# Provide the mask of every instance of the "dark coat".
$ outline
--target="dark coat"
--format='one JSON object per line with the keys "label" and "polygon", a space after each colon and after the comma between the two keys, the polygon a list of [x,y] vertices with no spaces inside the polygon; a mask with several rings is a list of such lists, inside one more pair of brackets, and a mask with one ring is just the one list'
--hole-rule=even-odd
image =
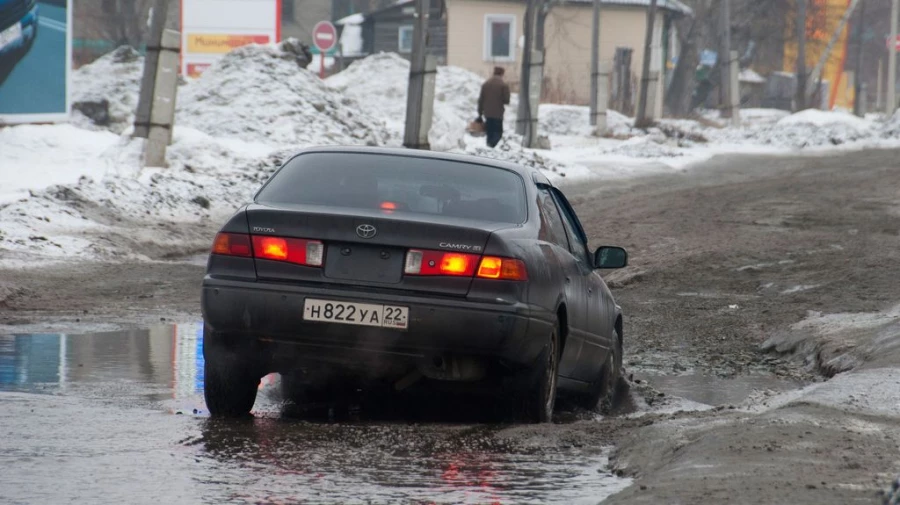
{"label": "dark coat", "polygon": [[502,119],[505,111],[505,105],[510,104],[510,87],[503,81],[502,77],[497,76],[493,76],[482,85],[478,103],[478,114],[487,118]]}

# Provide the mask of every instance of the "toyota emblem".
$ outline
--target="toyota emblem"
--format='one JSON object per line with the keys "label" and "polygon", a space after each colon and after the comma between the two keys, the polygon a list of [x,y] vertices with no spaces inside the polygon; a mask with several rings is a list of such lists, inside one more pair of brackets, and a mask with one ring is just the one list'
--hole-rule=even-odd
{"label": "toyota emblem", "polygon": [[369,239],[375,237],[377,233],[376,229],[373,225],[367,224],[364,224],[357,226],[356,231],[357,235],[361,238],[365,239]]}

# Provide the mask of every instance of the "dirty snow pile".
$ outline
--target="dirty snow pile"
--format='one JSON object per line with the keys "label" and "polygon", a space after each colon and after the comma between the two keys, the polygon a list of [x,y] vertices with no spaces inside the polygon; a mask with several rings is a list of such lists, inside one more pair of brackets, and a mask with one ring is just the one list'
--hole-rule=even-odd
{"label": "dirty snow pile", "polygon": [[751,125],[744,128],[724,128],[719,130],[711,129],[709,133],[711,141],[723,143],[749,143],[761,145],[796,149],[834,145],[834,146],[881,137],[879,125],[874,122],[840,111],[825,111],[810,109],[783,117],[773,124]]}
{"label": "dirty snow pile", "polygon": [[193,127],[209,135],[284,146],[306,146],[314,144],[357,144],[382,145],[388,140],[382,121],[375,116],[360,112],[357,102],[326,85],[313,73],[299,67],[293,55],[278,46],[254,46],[241,47],[228,54],[217,64],[205,71],[201,78],[182,89],[180,93],[176,124]]}
{"label": "dirty snow pile", "polygon": [[[539,127],[542,134],[566,136],[579,136],[588,137],[592,135],[593,128],[590,124],[590,108],[585,106],[549,104],[541,104],[539,108]],[[607,110],[607,136],[628,135],[631,131],[632,119],[614,110]]]}
{"label": "dirty snow pile", "polygon": [[80,68],[72,74],[73,105],[78,114],[88,115],[115,133],[121,133],[132,124],[137,106],[141,79],[143,71],[144,59],[136,50],[127,46],[122,46],[91,63]]}
{"label": "dirty snow pile", "polygon": [[[399,145],[402,141],[407,103],[407,89],[410,65],[408,61],[395,53],[381,53],[354,62],[343,71],[328,78],[326,83],[338,92],[357,101],[362,112],[371,116],[384,119],[395,144]],[[432,149],[444,151],[459,148],[464,145],[465,127],[477,115],[477,101],[484,78],[472,72],[458,67],[443,66],[438,68],[435,85],[435,95],[432,126],[429,133],[429,139]],[[507,123],[510,128],[514,125],[514,112],[507,115]],[[515,111],[517,97],[512,97],[508,111]]]}

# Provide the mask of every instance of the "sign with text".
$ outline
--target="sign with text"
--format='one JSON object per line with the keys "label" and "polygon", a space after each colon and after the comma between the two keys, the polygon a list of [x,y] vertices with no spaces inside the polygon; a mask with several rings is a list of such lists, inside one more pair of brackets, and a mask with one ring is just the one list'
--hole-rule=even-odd
{"label": "sign with text", "polygon": [[198,77],[202,72],[225,54],[239,47],[250,44],[266,44],[279,42],[281,38],[281,0],[181,0],[182,40],[182,59],[181,68],[182,74],[191,77]]}
{"label": "sign with text", "polygon": [[12,1],[0,0],[0,124],[36,122],[50,122],[68,120],[71,108],[70,95],[72,28],[72,11],[71,0],[28,0]]}

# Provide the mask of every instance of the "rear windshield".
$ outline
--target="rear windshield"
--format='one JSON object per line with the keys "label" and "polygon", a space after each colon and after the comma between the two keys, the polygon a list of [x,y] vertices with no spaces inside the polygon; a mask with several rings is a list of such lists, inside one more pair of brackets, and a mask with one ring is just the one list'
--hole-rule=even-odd
{"label": "rear windshield", "polygon": [[392,210],[397,212],[436,215],[518,224],[524,222],[526,218],[524,185],[521,177],[513,172],[498,168],[452,161],[390,155],[347,153],[309,153],[295,157],[266,184],[255,197],[258,203],[322,205],[355,208]]}

